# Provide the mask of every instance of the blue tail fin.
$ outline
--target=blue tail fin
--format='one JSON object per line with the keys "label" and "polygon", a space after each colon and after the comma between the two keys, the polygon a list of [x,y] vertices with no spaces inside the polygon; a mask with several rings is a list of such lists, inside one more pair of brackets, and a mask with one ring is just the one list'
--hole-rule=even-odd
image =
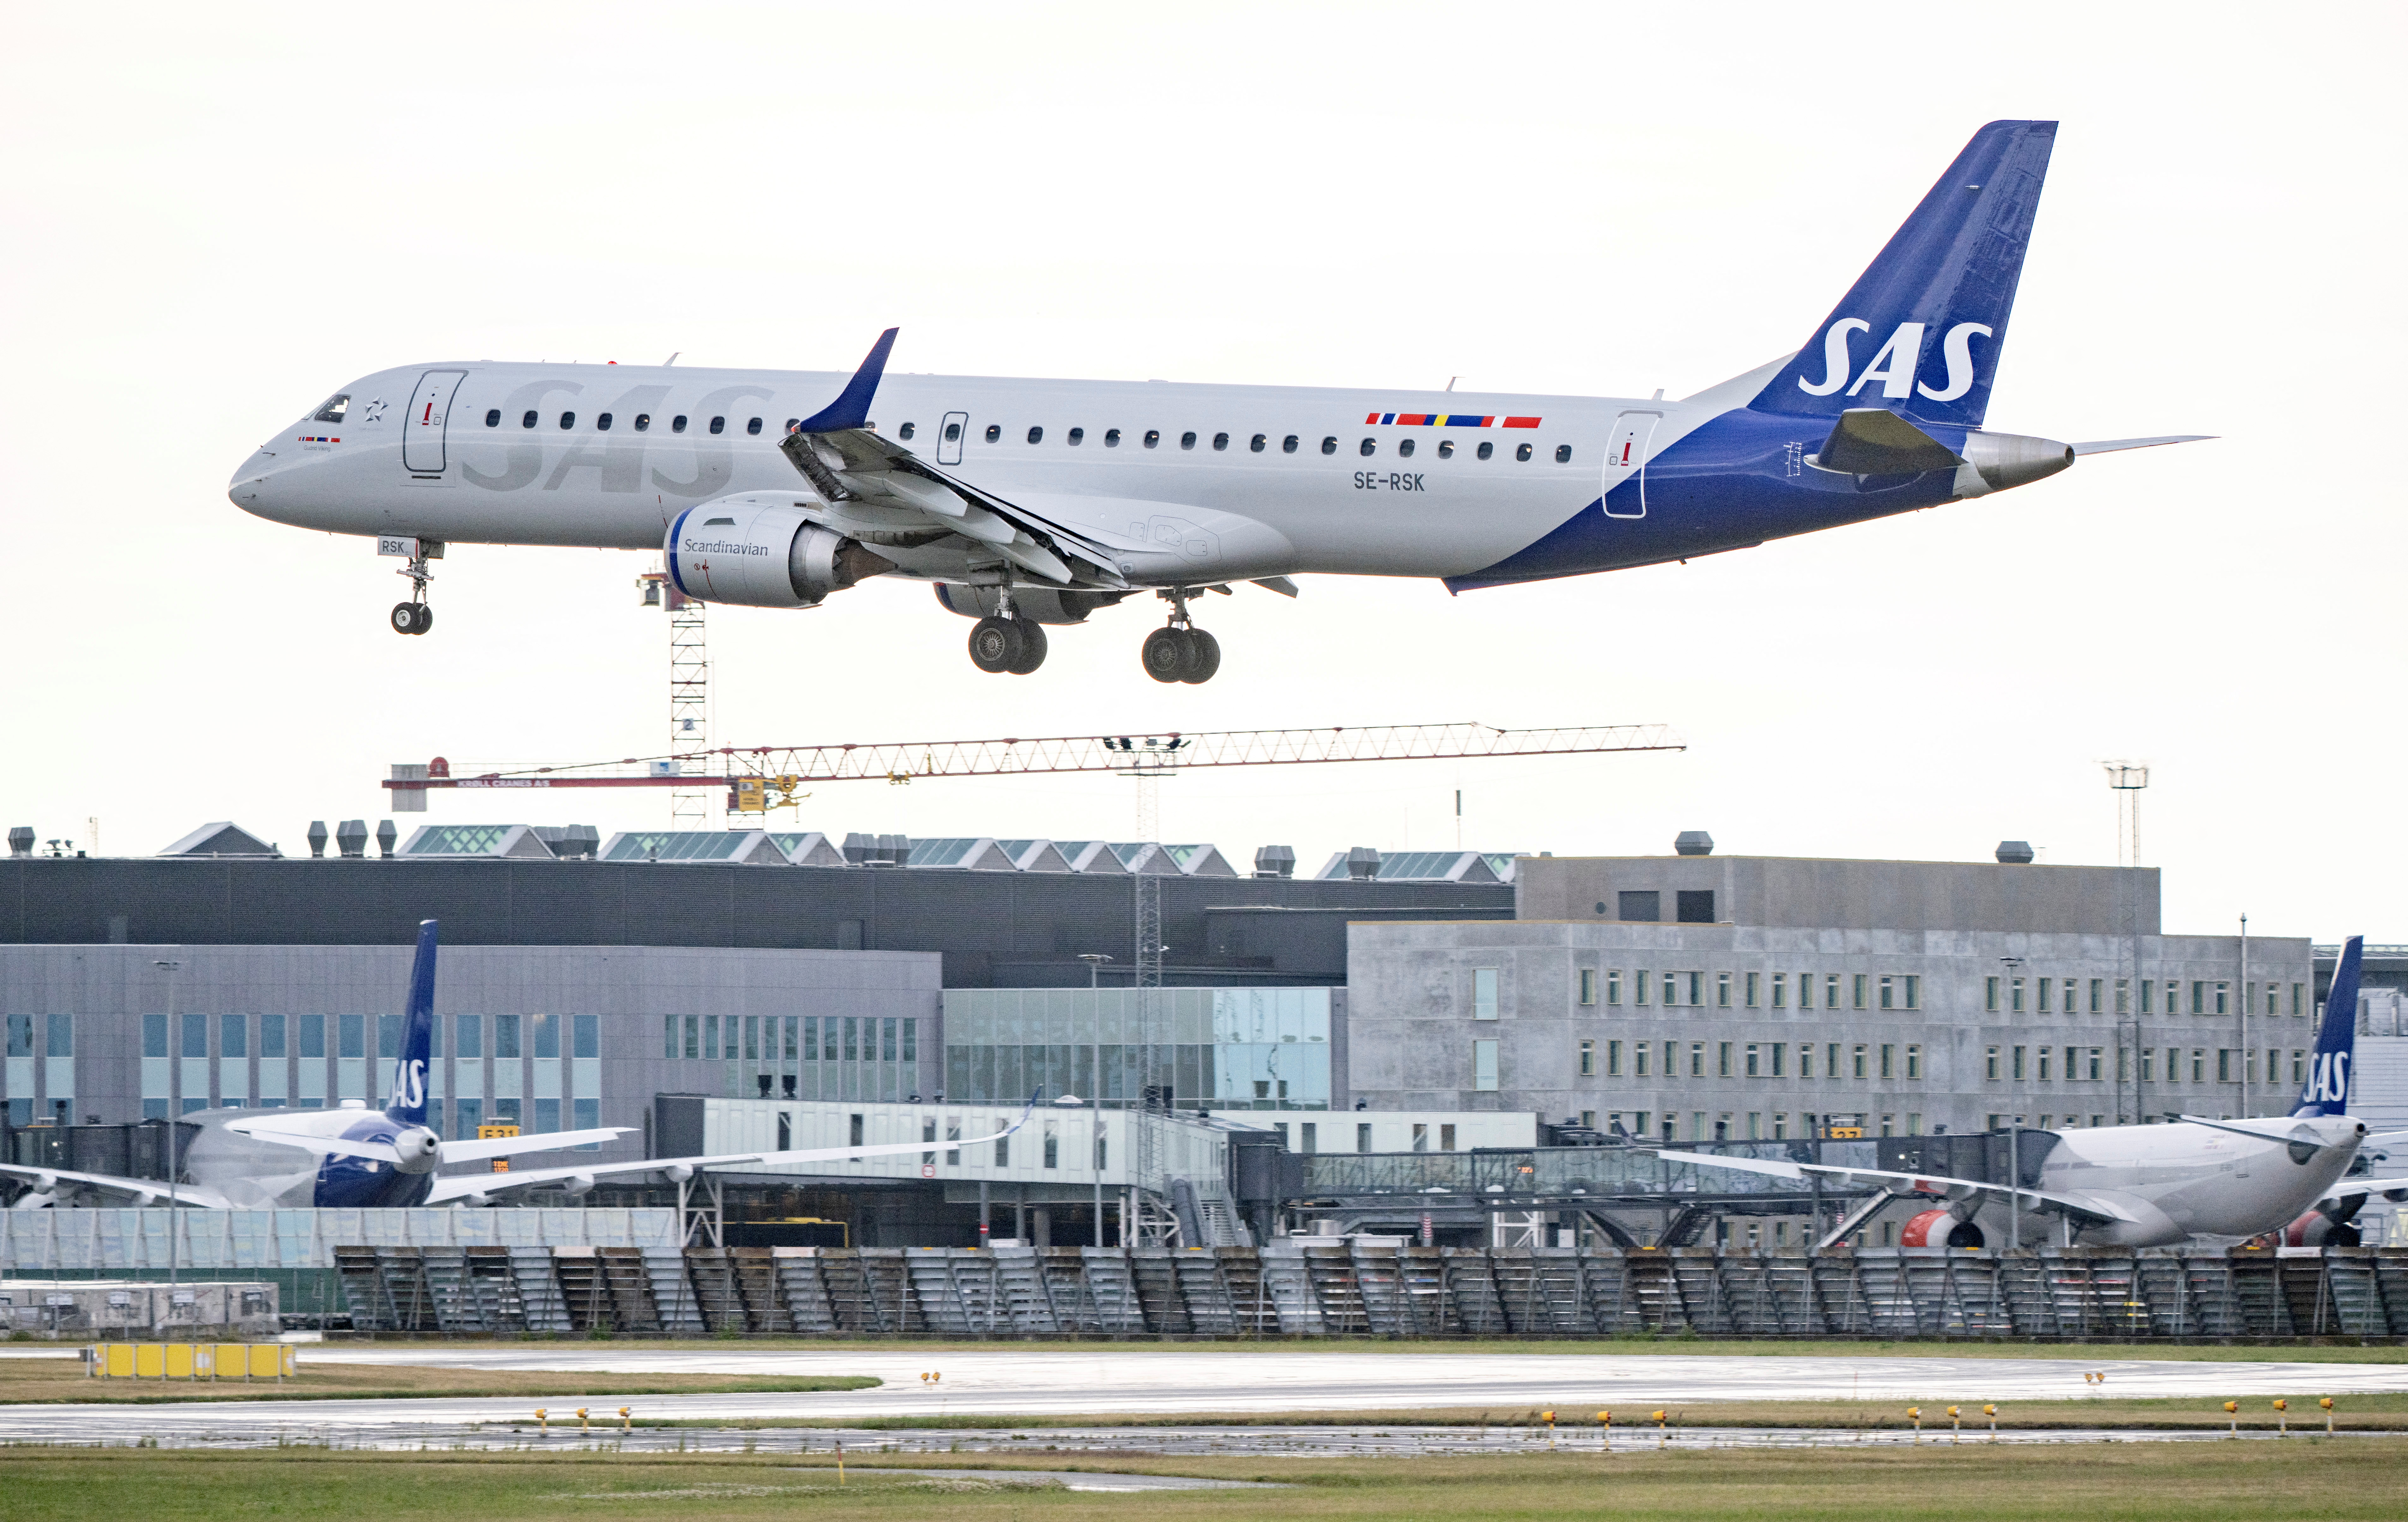
{"label": "blue tail fin", "polygon": [[2344,945],[2328,997],[2311,1067],[2291,1115],[2305,1117],[2347,1115],[2353,1077],[2354,1042],[2358,1012],[2362,937],[2350,937]]}
{"label": "blue tail fin", "polygon": [[1885,407],[1928,422],[1973,427],[1983,422],[2056,133],[2056,122],[2007,121],[1983,126],[1807,344],[1750,405],[1758,410],[1829,417],[1851,408]]}
{"label": "blue tail fin", "polygon": [[394,1073],[385,1116],[399,1124],[414,1126],[426,1125],[428,1075],[431,1065],[434,989],[437,965],[437,921],[422,920],[408,991],[400,1057]]}

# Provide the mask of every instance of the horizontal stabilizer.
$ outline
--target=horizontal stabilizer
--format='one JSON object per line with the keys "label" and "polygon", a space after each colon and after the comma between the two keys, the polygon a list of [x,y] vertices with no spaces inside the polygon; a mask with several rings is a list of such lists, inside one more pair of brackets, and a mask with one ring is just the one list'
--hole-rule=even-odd
{"label": "horizontal stabilizer", "polygon": [[1954,469],[1964,462],[1957,454],[1896,413],[1879,407],[1844,410],[1813,461],[1821,469],[1854,475],[1899,475]]}
{"label": "horizontal stabilizer", "polygon": [[2175,435],[2100,441],[2077,442],[2069,446],[2076,456],[2114,452],[2183,443],[2212,440],[2218,435]]}

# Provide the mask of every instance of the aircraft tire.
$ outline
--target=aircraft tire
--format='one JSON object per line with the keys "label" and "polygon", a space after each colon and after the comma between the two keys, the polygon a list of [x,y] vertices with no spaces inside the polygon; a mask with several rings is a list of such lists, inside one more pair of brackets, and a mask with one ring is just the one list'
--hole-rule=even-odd
{"label": "aircraft tire", "polygon": [[1024,676],[1032,675],[1043,664],[1048,653],[1049,642],[1042,626],[1033,621],[1014,619],[1016,631],[1022,642],[1021,655],[1007,668],[1011,675]]}
{"label": "aircraft tire", "polygon": [[1183,680],[1190,663],[1189,644],[1184,631],[1168,626],[1152,631],[1140,646],[1141,663],[1147,675],[1156,681],[1168,684]]}
{"label": "aircraft tire", "polygon": [[431,630],[434,620],[431,605],[423,603],[416,605],[414,634],[423,635]]}
{"label": "aircraft tire", "polygon": [[418,619],[418,605],[406,602],[394,605],[390,616],[390,625],[395,633],[411,634],[419,633]]}
{"label": "aircraft tire", "polygon": [[991,616],[980,619],[969,633],[968,649],[972,661],[981,671],[992,674],[1009,673],[1024,656],[1025,645],[1021,627],[1015,620]]}
{"label": "aircraft tire", "polygon": [[1206,631],[1192,628],[1186,632],[1188,660],[1180,680],[1188,684],[1200,684],[1210,680],[1219,668],[1221,654],[1217,640]]}

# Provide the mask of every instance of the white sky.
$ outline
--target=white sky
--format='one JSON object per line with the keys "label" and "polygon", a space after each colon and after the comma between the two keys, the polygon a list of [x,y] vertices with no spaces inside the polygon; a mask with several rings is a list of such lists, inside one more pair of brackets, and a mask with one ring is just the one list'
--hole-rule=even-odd
{"label": "white sky", "polygon": [[[810,613],[714,611],[716,740],[738,744],[1463,719],[1510,725],[1666,720],[1691,742],[1682,755],[1189,775],[1165,788],[1163,834],[1225,849],[1453,846],[1452,789],[1465,789],[1469,846],[1659,853],[1686,827],[1738,853],[1974,859],[2018,836],[2058,863],[2115,861],[2114,808],[2099,761],[2148,759],[2143,860],[2166,868],[2169,929],[2408,939],[2408,813],[2399,805],[2401,499],[2363,405],[2385,398],[2401,341],[2400,8],[2039,6],[1853,18],[1799,7],[311,6],[15,7],[0,71],[8,589],[0,603],[0,821],[141,854],[222,817],[298,849],[310,818],[378,818],[387,763],[429,757],[575,761],[663,748],[666,620],[636,605],[637,554],[458,546],[439,569],[435,633],[403,640],[382,623],[402,585],[367,545],[253,520],[223,495],[250,450],[349,378],[391,363],[476,357],[847,368],[893,323],[897,370],[1179,380],[1685,394],[1798,346],[1979,123],[2014,115],[2064,121],[1989,423],[2068,440],[2200,431],[2222,441],[2097,461],[2017,492],[1697,562],[1449,598],[1436,583],[1310,577],[1294,604],[1250,588],[1203,608],[1226,658],[1209,687],[1157,687],[1135,659],[1154,613],[1138,602],[1058,632],[1039,676],[982,676],[924,587],[877,584]],[[1131,784],[1099,778],[822,787],[800,828],[1126,838]],[[659,795],[589,793],[494,803],[439,796],[424,819],[661,824]]]}

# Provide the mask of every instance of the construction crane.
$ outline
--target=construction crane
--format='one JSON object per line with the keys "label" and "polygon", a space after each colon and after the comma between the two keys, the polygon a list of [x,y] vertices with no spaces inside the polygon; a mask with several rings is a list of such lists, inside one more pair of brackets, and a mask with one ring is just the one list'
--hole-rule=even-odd
{"label": "construction crane", "polygon": [[1683,750],[1686,746],[1669,726],[1658,724],[1512,729],[1462,722],[1388,726],[1117,734],[717,748],[581,764],[454,770],[440,757],[426,765],[424,777],[398,776],[381,782],[404,809],[400,794],[441,789],[498,790],[603,788],[694,788],[703,776],[728,789],[728,812],[750,815],[793,804],[808,785],[877,779],[898,785],[923,779],[968,776],[1112,773],[1148,777],[1209,768]]}
{"label": "construction crane", "polygon": [[[683,757],[693,755],[709,742],[709,664],[704,604],[683,594],[663,570],[639,575],[637,584],[643,606],[663,606],[669,618],[669,696],[670,743],[681,758],[676,770],[682,770]],[[712,778],[703,776],[671,791],[672,829],[697,829],[709,822]]]}

